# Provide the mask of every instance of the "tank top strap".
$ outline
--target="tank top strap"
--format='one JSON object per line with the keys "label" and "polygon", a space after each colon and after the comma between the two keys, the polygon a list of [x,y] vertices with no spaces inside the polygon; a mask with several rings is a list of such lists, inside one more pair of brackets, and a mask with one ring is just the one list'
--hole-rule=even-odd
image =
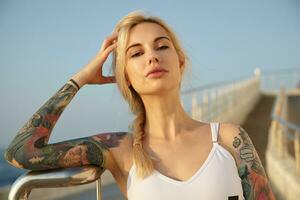
{"label": "tank top strap", "polygon": [[212,141],[214,144],[217,143],[219,142],[217,142],[218,138],[219,126],[219,122],[211,122],[210,125],[211,127]]}

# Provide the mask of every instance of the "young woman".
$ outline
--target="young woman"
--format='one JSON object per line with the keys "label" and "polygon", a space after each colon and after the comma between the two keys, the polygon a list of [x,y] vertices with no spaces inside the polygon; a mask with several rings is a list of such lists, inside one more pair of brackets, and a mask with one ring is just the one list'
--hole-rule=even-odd
{"label": "young woman", "polygon": [[[5,155],[8,162],[17,167],[33,170],[40,170],[81,166],[91,164],[107,169],[111,172],[125,197],[130,200],[203,199],[211,200],[218,199],[274,199],[266,174],[255,149],[246,131],[240,126],[228,123],[206,123],[194,120],[183,109],[180,99],[180,87],[182,78],[186,69],[187,57],[173,31],[160,18],[147,16],[139,12],[133,12],[123,18],[117,25],[113,34],[105,39],[100,50],[95,57],[66,83],[36,112],[22,128],[10,145]],[[62,112],[81,88],[89,84],[116,83],[136,117],[131,127],[133,133],[121,132],[104,133],[83,138],[66,141],[53,144],[48,143],[51,132]],[[102,66],[111,52],[113,56],[114,77],[106,77],[102,75]]]}

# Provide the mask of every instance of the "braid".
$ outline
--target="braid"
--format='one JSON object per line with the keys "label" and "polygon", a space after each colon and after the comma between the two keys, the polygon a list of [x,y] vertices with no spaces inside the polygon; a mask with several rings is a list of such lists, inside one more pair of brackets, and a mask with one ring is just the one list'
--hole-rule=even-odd
{"label": "braid", "polygon": [[140,98],[136,98],[140,100],[136,102],[139,106],[138,112],[136,113],[136,117],[132,124],[134,133],[133,136],[133,160],[136,166],[137,171],[137,175],[139,178],[143,178],[149,175],[153,172],[154,168],[153,166],[153,162],[151,158],[144,149],[143,146],[144,128],[146,117],[145,109],[143,103]]}

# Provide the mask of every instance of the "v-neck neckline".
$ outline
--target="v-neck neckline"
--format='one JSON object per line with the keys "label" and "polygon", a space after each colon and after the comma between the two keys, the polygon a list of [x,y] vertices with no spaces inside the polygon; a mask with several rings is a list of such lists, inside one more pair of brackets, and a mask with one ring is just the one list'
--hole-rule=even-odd
{"label": "v-neck neckline", "polygon": [[215,151],[216,147],[214,144],[213,144],[211,149],[206,159],[200,167],[191,177],[186,180],[177,180],[167,176],[158,171],[159,170],[154,169],[154,173],[160,178],[167,181],[178,185],[179,184],[187,184],[193,181],[206,167],[209,163],[209,162]]}
{"label": "v-neck neckline", "polygon": [[[218,143],[213,142],[214,140],[214,135],[217,134],[213,132],[217,131],[214,126],[215,124],[211,122],[210,123],[210,129],[211,137],[212,147],[207,157],[203,163],[198,169],[191,177],[186,180],[177,180],[167,176],[163,174],[154,168],[154,170],[153,171],[156,176],[164,180],[177,185],[187,184],[192,182],[206,167],[211,159],[214,153]],[[133,164],[133,165],[129,171],[129,173],[130,175],[132,171],[135,166],[135,164]]]}

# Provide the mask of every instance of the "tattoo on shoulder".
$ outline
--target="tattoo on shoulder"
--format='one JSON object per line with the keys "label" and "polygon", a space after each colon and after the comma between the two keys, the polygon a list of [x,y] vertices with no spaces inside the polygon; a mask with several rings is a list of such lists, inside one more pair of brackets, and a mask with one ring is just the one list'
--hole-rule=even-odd
{"label": "tattoo on shoulder", "polygon": [[269,184],[268,185],[268,180],[264,169],[260,161],[259,157],[251,140],[246,131],[241,127],[239,127],[239,135],[234,137],[232,145],[236,149],[236,153],[238,158],[238,174],[241,179],[244,195],[246,200],[255,199],[275,199]]}
{"label": "tattoo on shoulder", "polygon": [[[238,137],[235,137],[235,139],[233,143],[233,146],[236,148],[240,147],[239,149],[240,158],[247,163],[251,163],[251,169],[258,173],[263,174],[264,174],[263,169],[260,164],[259,158],[257,154],[255,154],[255,150],[254,146],[251,141],[248,135],[245,130],[241,127],[239,127],[239,136],[241,137],[241,141]],[[243,146],[241,148],[240,146],[242,142],[243,144]]]}
{"label": "tattoo on shoulder", "polygon": [[127,133],[128,132],[117,132],[113,134],[109,133],[105,133],[97,135],[92,137],[94,140],[99,141],[101,140],[105,145],[107,148],[111,148],[119,146],[120,142],[121,139],[124,138]]}

